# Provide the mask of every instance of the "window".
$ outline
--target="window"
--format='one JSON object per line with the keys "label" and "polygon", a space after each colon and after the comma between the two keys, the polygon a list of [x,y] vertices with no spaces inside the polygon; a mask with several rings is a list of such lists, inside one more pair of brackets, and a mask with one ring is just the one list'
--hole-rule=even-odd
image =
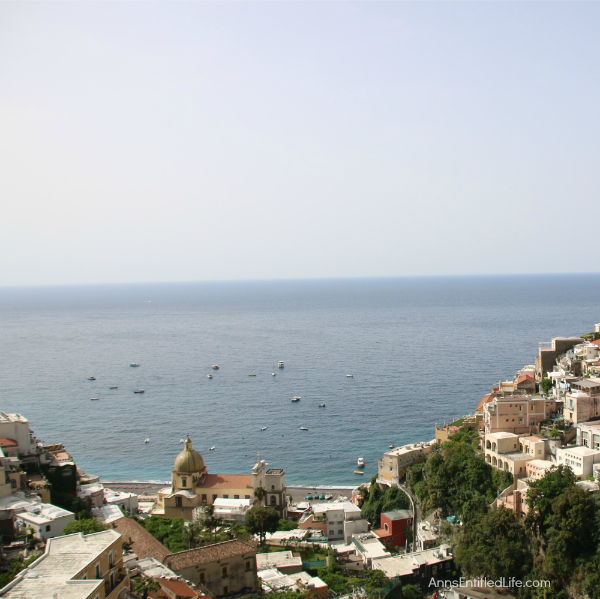
{"label": "window", "polygon": [[275,490],[275,486],[273,485],[271,485],[271,490]]}
{"label": "window", "polygon": [[523,406],[521,405],[520,404],[519,409],[520,412],[523,411]]}
{"label": "window", "polygon": [[276,505],[276,498],[273,494],[273,496],[271,496],[271,505]]}
{"label": "window", "polygon": [[82,576],[82,580],[87,580],[87,574],[85,574]]}
{"label": "window", "polygon": [[222,577],[225,578],[228,576],[227,567],[223,567],[222,570]]}
{"label": "window", "polygon": [[51,529],[51,525],[47,525],[45,530],[47,531],[45,532],[50,532]]}
{"label": "window", "polygon": [[343,521],[339,521],[336,523],[340,524],[343,524]]}
{"label": "window", "polygon": [[182,487],[186,487],[187,485],[187,478],[183,477],[182,476],[181,483]]}
{"label": "window", "polygon": [[213,502],[218,498],[218,495],[217,494],[213,494],[212,496]]}
{"label": "window", "polygon": [[234,499],[239,499],[240,498],[239,495],[234,495]]}
{"label": "window", "polygon": [[245,495],[245,499],[250,499],[250,495]]}
{"label": "window", "polygon": [[228,594],[228,586],[224,586],[223,589],[223,594],[226,595]]}
{"label": "window", "polygon": [[519,424],[523,424],[523,418],[519,418]]}
{"label": "window", "polygon": [[250,571],[251,569],[251,565],[250,561],[246,561],[245,563],[245,567],[246,571]]}
{"label": "window", "polygon": [[334,530],[330,530],[329,533],[329,535],[333,536],[334,534]]}
{"label": "window", "polygon": [[109,568],[113,568],[114,564],[113,559],[113,554],[112,550],[109,554],[108,558]]}
{"label": "window", "polygon": [[407,523],[410,525],[412,521],[411,519],[408,519]]}
{"label": "window", "polygon": [[339,535],[343,535],[343,530],[338,529],[338,533]]}
{"label": "window", "polygon": [[114,578],[114,574],[115,573],[111,572],[109,577],[110,587],[112,590],[115,586]]}
{"label": "window", "polygon": [[180,497],[176,497],[175,500],[175,507],[181,508],[182,506],[182,498]]}
{"label": "window", "polygon": [[224,494],[223,497],[224,498],[229,498],[229,495],[228,494]]}
{"label": "window", "polygon": [[199,582],[202,584],[206,583],[205,582],[205,576],[204,572],[201,572],[199,575]]}
{"label": "window", "polygon": [[100,579],[101,577],[100,565],[98,564],[96,564],[95,567],[95,577],[96,579]]}
{"label": "window", "polygon": [[203,503],[207,503],[207,496],[206,494],[202,494],[202,501]]}
{"label": "window", "polygon": [[384,530],[387,532],[389,532],[389,528],[387,523],[384,523]]}

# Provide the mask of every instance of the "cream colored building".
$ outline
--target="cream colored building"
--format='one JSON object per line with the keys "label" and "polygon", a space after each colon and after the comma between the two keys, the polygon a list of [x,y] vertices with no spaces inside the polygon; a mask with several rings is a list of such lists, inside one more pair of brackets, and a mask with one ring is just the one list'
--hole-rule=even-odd
{"label": "cream colored building", "polygon": [[113,529],[85,536],[80,533],[48,539],[45,553],[31,565],[20,573],[9,585],[0,590],[0,597],[8,599],[50,599],[54,597],[62,599],[124,599],[128,596],[129,576],[123,568],[122,543],[122,536]]}
{"label": "cream colored building", "polygon": [[389,486],[396,486],[404,476],[408,468],[417,463],[425,461],[432,448],[432,443],[416,443],[410,445],[394,448],[384,453],[383,457],[378,460],[378,475],[377,482]]}
{"label": "cream colored building", "polygon": [[544,477],[549,470],[556,467],[556,464],[548,460],[542,459],[536,459],[529,461],[526,465],[526,472],[527,478],[534,480],[538,480]]}
{"label": "cream colored building", "polygon": [[285,472],[281,469],[267,469],[265,461],[258,458],[249,475],[230,475],[210,474],[201,455],[192,448],[192,442],[188,437],[182,452],[176,457],[172,474],[172,486],[158,491],[158,501],[151,514],[172,518],[194,519],[194,510],[213,504],[216,499],[246,499],[256,503],[254,492],[259,486],[265,490],[264,505],[278,510],[284,519],[287,515],[287,499],[285,481]]}
{"label": "cream colored building", "polygon": [[544,459],[546,452],[546,444],[541,436],[525,436],[519,438],[519,450],[530,457],[537,459]]}
{"label": "cream colored building", "polygon": [[585,447],[561,447],[556,449],[556,461],[558,465],[564,465],[570,467],[577,479],[582,479],[593,475],[594,464],[600,463],[600,450],[596,450]]}
{"label": "cream colored building", "polygon": [[549,418],[556,412],[556,400],[536,396],[524,396],[494,397],[490,402],[483,404],[485,434],[500,432],[508,432],[523,435],[530,435],[540,423]]}
{"label": "cream colored building", "polygon": [[495,468],[509,472],[518,476],[526,476],[526,463],[535,458],[519,451],[520,439],[518,435],[512,433],[500,431],[495,433],[486,434],[485,439],[485,459],[488,464]]}

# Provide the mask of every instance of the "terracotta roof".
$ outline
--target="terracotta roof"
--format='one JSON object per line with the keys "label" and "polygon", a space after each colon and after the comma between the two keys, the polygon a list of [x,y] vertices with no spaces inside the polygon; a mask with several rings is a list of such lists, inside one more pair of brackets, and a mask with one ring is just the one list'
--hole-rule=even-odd
{"label": "terracotta roof", "polygon": [[489,394],[489,396],[484,397],[479,403],[476,409],[476,412],[482,412],[483,410],[483,406],[487,403],[491,402],[493,400],[493,396]]}
{"label": "terracotta roof", "polygon": [[380,538],[384,538],[391,537],[393,533],[386,531],[384,530],[386,529],[377,529],[372,532]]}
{"label": "terracotta roof", "polygon": [[246,543],[236,539],[185,551],[171,554],[167,556],[163,559],[163,563],[176,572],[184,569],[233,557],[249,553],[256,554],[256,548]]}
{"label": "terracotta roof", "polygon": [[527,381],[535,382],[533,377],[530,375],[523,375],[517,379],[516,383],[519,384],[522,382]]}
{"label": "terracotta roof", "polygon": [[113,528],[122,535],[124,541],[130,540],[132,544],[131,551],[137,555],[141,560],[147,557],[151,557],[161,562],[163,561],[165,557],[172,553],[154,537],[133,519],[124,517],[112,522]]}
{"label": "terracotta roof", "polygon": [[190,588],[185,582],[176,580],[159,579],[157,580],[162,587],[167,589],[174,593],[178,599],[195,599],[205,596],[200,593]]}
{"label": "terracotta roof", "polygon": [[12,439],[4,438],[0,438],[0,447],[11,447],[18,446],[18,442],[16,440]]}
{"label": "terracotta roof", "polygon": [[600,346],[600,339],[596,340],[591,342],[592,344]]}
{"label": "terracotta roof", "polygon": [[242,489],[252,486],[252,479],[251,475],[235,475],[207,474],[202,480],[199,486],[203,488],[223,489]]}

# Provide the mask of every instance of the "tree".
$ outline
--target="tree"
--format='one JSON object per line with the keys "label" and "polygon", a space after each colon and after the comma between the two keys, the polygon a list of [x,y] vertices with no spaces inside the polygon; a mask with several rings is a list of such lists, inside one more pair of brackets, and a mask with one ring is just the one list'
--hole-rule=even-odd
{"label": "tree", "polygon": [[155,580],[142,575],[135,579],[135,593],[141,597],[141,599],[147,599],[149,592],[155,592],[160,590],[160,586],[156,580]]}
{"label": "tree", "polygon": [[535,533],[543,538],[550,524],[549,519],[552,514],[552,502],[566,489],[574,486],[576,478],[571,469],[560,464],[558,467],[547,472],[544,477],[536,481],[530,483],[526,501],[529,509],[529,512],[526,518],[526,524],[532,528]]}
{"label": "tree", "polygon": [[409,548],[412,546],[413,540],[413,529],[412,524],[407,524],[404,531],[404,535]]}
{"label": "tree", "polygon": [[276,509],[271,508],[255,507],[250,508],[246,514],[245,525],[247,530],[252,534],[259,534],[260,544],[264,544],[265,534],[268,532],[275,532],[278,526],[280,517]]}
{"label": "tree", "polygon": [[216,530],[221,524],[221,520],[214,516],[214,505],[211,504],[204,507],[204,517],[201,521],[202,525],[208,530],[209,534],[209,542],[212,542],[212,533],[214,529],[216,536]]}
{"label": "tree", "polygon": [[423,595],[421,590],[417,585],[408,584],[402,587],[402,593],[403,599],[422,599]]}
{"label": "tree", "polygon": [[266,495],[266,491],[263,487],[259,486],[254,491],[254,497],[256,497],[259,503],[260,505]]}
{"label": "tree", "polygon": [[62,534],[67,535],[76,533],[91,534],[106,530],[110,527],[94,519],[82,519],[68,523]]}
{"label": "tree", "polygon": [[465,525],[454,553],[456,562],[467,576],[485,576],[494,580],[503,576],[507,578],[513,576],[520,579],[528,571],[531,560],[528,548],[528,540],[526,528],[514,511],[502,507],[491,510],[481,519]]}

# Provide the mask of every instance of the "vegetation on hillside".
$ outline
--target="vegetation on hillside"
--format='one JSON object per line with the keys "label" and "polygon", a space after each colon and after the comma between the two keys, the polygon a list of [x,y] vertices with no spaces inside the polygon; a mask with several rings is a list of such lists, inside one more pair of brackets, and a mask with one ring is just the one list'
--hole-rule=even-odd
{"label": "vegetation on hillside", "polygon": [[101,532],[110,528],[108,525],[104,524],[99,521],[92,518],[87,518],[73,521],[66,525],[63,534],[66,535],[77,533],[90,534]]}
{"label": "vegetation on hillside", "polygon": [[380,524],[380,517],[381,513],[387,512],[400,509],[411,509],[410,499],[401,489],[393,487],[382,490],[376,481],[377,477],[376,474],[371,480],[370,487],[362,486],[361,491],[362,499],[358,502],[363,514],[373,528],[379,528]]}

